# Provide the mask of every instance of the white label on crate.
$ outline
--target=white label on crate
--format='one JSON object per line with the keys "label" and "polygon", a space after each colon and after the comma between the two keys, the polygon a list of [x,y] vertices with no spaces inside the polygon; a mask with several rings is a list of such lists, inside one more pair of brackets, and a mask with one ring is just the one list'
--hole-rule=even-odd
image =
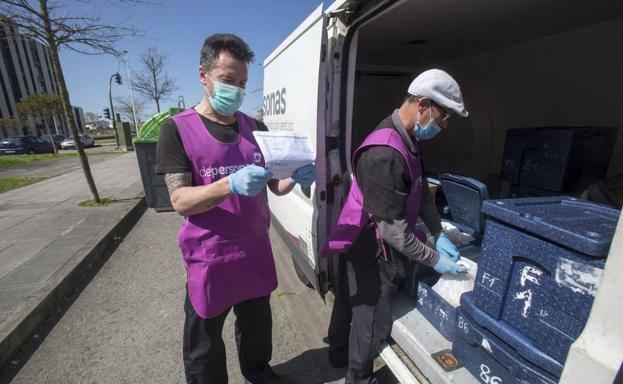
{"label": "white label on crate", "polygon": [[560,259],[556,270],[555,279],[558,286],[569,289],[575,293],[594,296],[597,291],[603,270],[592,266],[566,259]]}
{"label": "white label on crate", "polygon": [[442,322],[444,321],[448,321],[448,315],[446,311],[444,311],[440,306],[438,309],[440,317]]}
{"label": "white label on crate", "polygon": [[520,283],[522,287],[525,287],[526,282],[530,282],[540,286],[539,278],[542,276],[543,272],[539,269],[532,266],[524,266],[521,272],[520,279]]}
{"label": "white label on crate", "polygon": [[490,273],[484,272],[482,276],[481,283],[484,285],[488,286],[489,288],[493,288],[493,286],[498,279],[499,278],[491,277]]}
{"label": "white label on crate", "polygon": [[532,294],[531,289],[529,289],[521,292],[517,292],[514,297],[515,300],[522,300],[524,301],[524,305],[522,315],[525,318],[529,317],[528,316],[528,312],[531,306],[532,302]]}
{"label": "white label on crate", "polygon": [[543,318],[547,318],[549,315],[549,314],[546,310],[542,309],[541,308],[539,315],[539,317]]}
{"label": "white label on crate", "polygon": [[491,370],[487,365],[483,364],[482,363],[480,367],[481,371],[480,378],[485,384],[501,384],[503,380],[499,377],[490,375],[491,374]]}
{"label": "white label on crate", "polygon": [[459,329],[463,330],[465,334],[469,333],[469,331],[467,323],[463,318],[462,316],[459,316],[458,321],[458,325]]}
{"label": "white label on crate", "polygon": [[489,353],[493,353],[491,346],[489,342],[486,338],[483,338],[481,342],[482,347],[486,349]]}

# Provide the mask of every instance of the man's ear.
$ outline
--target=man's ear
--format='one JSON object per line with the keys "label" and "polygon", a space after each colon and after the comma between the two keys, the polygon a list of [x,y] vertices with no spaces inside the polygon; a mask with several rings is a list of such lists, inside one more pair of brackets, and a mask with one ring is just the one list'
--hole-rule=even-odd
{"label": "man's ear", "polygon": [[430,106],[431,105],[430,100],[428,97],[423,97],[418,100],[418,105],[417,109],[419,113],[422,113],[427,110]]}
{"label": "man's ear", "polygon": [[198,71],[198,72],[201,84],[203,85],[207,85],[207,73],[204,68],[200,65],[199,64]]}

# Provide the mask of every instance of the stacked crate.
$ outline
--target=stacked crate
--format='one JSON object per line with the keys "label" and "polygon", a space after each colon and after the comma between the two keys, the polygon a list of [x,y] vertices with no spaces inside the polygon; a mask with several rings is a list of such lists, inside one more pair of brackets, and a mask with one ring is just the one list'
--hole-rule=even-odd
{"label": "stacked crate", "polygon": [[509,129],[506,133],[506,139],[501,171],[502,178],[510,183],[510,197],[554,196],[580,193],[592,183],[606,177],[619,128],[611,127],[542,127],[540,128],[531,128]]}
{"label": "stacked crate", "polygon": [[583,330],[591,309],[620,212],[610,208],[569,197],[542,197],[534,198],[484,201],[481,211],[487,216],[474,292],[464,294],[458,312],[453,352],[469,371],[484,382],[515,383],[553,383],[559,380],[570,346]]}

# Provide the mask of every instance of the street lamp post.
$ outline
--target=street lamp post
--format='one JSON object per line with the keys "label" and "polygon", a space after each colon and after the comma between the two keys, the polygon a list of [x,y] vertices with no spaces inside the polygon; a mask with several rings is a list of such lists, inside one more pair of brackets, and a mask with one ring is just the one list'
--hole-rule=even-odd
{"label": "street lamp post", "polygon": [[119,73],[114,73],[116,74],[111,75],[109,81],[109,99],[111,115],[111,119],[113,123],[113,130],[115,134],[116,144],[117,148],[119,148],[119,140],[117,132],[116,119],[114,108],[112,100],[112,82],[114,78],[116,82],[116,83],[120,85],[122,84],[122,81],[120,76]]}
{"label": "street lamp post", "polygon": [[128,75],[128,84],[130,92],[131,98],[132,108],[135,127],[136,132],[138,135],[140,128],[138,124],[138,120],[135,109],[135,104],[133,94],[132,83],[131,72],[128,59],[128,52],[129,51],[125,50],[123,52],[125,56],[125,62]]}

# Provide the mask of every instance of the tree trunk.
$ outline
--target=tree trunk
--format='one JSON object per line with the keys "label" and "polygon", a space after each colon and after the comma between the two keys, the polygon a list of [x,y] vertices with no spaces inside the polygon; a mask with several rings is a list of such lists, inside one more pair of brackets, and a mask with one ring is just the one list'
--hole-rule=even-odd
{"label": "tree trunk", "polygon": [[81,164],[92,198],[96,203],[100,203],[100,198],[89,166],[88,159],[81,142],[75,120],[73,116],[72,108],[64,77],[58,53],[58,48],[52,31],[50,18],[46,0],[39,0],[41,11],[43,15],[45,31],[53,69],[58,82],[62,106],[65,118],[69,126],[75,141],[75,145],[79,155]]}
{"label": "tree trunk", "polygon": [[55,154],[58,154],[58,149],[57,151],[56,145],[52,136],[51,130],[49,124],[49,116],[44,116],[42,120],[45,128],[46,129],[46,133],[48,137],[51,141],[53,148]]}
{"label": "tree trunk", "polygon": [[152,69],[152,72],[154,84],[154,95],[156,95],[154,98],[156,102],[157,106],[157,112],[160,113],[160,107],[158,94],[158,90],[157,79],[156,75],[155,70]]}
{"label": "tree trunk", "polygon": [[53,115],[52,118],[54,125],[56,135],[60,134],[59,133],[55,115]]}

